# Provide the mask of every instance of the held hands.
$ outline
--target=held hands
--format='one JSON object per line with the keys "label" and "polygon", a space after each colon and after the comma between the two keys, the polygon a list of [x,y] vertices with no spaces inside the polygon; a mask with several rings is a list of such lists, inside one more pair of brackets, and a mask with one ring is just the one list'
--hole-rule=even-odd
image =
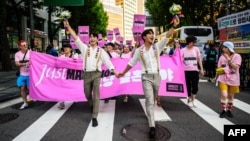
{"label": "held hands", "polygon": [[126,74],[122,73],[118,73],[116,77],[119,78],[124,76]]}

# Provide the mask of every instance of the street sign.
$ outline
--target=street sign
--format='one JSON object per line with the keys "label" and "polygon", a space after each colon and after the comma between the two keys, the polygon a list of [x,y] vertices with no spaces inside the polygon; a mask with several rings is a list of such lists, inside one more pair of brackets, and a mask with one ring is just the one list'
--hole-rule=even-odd
{"label": "street sign", "polygon": [[44,0],[44,5],[47,6],[83,6],[84,4],[84,0]]}

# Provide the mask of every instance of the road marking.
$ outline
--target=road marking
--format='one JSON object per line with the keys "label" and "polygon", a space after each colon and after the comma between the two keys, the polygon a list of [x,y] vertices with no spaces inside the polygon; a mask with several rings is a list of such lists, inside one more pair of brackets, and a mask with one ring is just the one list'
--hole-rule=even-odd
{"label": "road marking", "polygon": [[92,127],[92,120],[90,123],[84,136],[83,141],[112,141],[113,135],[113,130],[114,122],[116,101],[114,100],[109,100],[109,103],[104,103],[103,99],[101,102],[100,100],[100,105],[98,117],[97,116],[98,126],[96,127]]}
{"label": "road marking", "polygon": [[208,80],[199,79],[199,82],[208,82]]}
{"label": "road marking", "polygon": [[[154,113],[155,121],[172,121],[170,117],[168,115],[163,109],[164,108],[157,106],[155,103],[154,108]],[[145,99],[139,99],[140,103],[143,108],[145,115],[147,115],[145,104]]]}
{"label": "road marking", "polygon": [[62,116],[68,109],[73,103],[74,102],[65,102],[65,109],[62,110],[58,109],[59,103],[56,104],[51,108],[37,120],[20,134],[15,138],[14,137],[13,141],[26,141],[30,140],[35,141],[41,140],[43,136],[47,133]]}
{"label": "road marking", "polygon": [[20,97],[16,98],[15,98],[1,103],[0,105],[0,109],[6,108],[6,107],[17,104],[18,103],[22,102],[22,98]]}
{"label": "road marking", "polygon": [[250,105],[237,99],[234,99],[234,103],[233,101],[235,107],[239,108],[240,109],[249,114],[250,114],[250,110],[248,109],[250,109]]}
{"label": "road marking", "polygon": [[[197,108],[192,107],[191,109],[196,113],[202,118],[206,121],[221,133],[224,134],[224,125],[234,125],[234,124],[225,118],[220,118],[218,113],[215,112],[211,109],[202,103],[198,100],[196,98]],[[181,101],[187,105],[187,99],[180,99]],[[218,107],[220,107],[219,104]]]}

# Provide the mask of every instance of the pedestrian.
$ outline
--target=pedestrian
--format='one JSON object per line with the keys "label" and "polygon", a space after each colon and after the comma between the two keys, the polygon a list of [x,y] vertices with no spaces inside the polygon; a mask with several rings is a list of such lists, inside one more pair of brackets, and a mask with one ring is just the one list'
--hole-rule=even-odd
{"label": "pedestrian", "polygon": [[[129,45],[124,45],[123,50],[123,51],[120,56],[120,58],[131,58],[132,57],[132,53],[130,48]],[[128,101],[128,95],[125,95],[124,100],[125,103],[129,102]]]}
{"label": "pedestrian", "polygon": [[[115,44],[111,42],[109,42],[109,44],[108,42],[106,46],[107,52],[110,58],[118,58],[121,56],[117,53],[118,52],[114,50],[115,48]],[[105,98],[104,101],[106,103],[110,102],[109,101],[109,98]]]}
{"label": "pedestrian", "polygon": [[53,45],[51,44],[49,45],[48,45],[46,49],[46,53],[56,57],[58,56],[58,54]]}
{"label": "pedestrian", "polygon": [[[63,58],[72,58],[77,59],[78,57],[78,55],[73,55],[72,50],[72,46],[69,44],[64,44],[61,49],[63,53],[63,54],[58,57]],[[60,102],[58,108],[60,109],[64,109],[65,107],[65,103],[64,102]]]}
{"label": "pedestrian", "polygon": [[229,41],[225,41],[222,45],[222,54],[219,59],[217,68],[221,68],[221,66],[224,70],[224,74],[219,74],[217,80],[218,82],[221,95],[221,97],[220,99],[222,112],[220,114],[220,118],[224,118],[225,116],[232,117],[233,117],[233,115],[231,111],[233,106],[233,102],[235,94],[240,92],[239,88],[240,84],[240,75],[239,70],[242,60],[241,55],[235,52],[234,49],[234,45],[233,43]]}
{"label": "pedestrian", "polygon": [[25,40],[21,40],[18,42],[19,50],[19,51],[15,53],[15,64],[18,68],[19,66],[20,73],[18,77],[17,78],[17,86],[20,88],[20,92],[22,97],[23,103],[19,109],[24,109],[28,107],[27,92],[28,94],[29,85],[30,81],[29,76],[29,69],[30,61],[29,63],[30,57],[30,50],[28,49],[27,42]]}
{"label": "pedestrian", "polygon": [[160,61],[159,59],[160,53],[164,48],[167,42],[169,42],[169,39],[174,32],[174,28],[172,28],[167,32],[166,37],[156,44],[153,44],[154,38],[154,33],[152,29],[148,29],[144,30],[141,36],[144,42],[144,45],[136,49],[133,56],[128,63],[128,64],[122,73],[119,73],[119,77],[121,77],[125,75],[139,60],[141,65],[142,70],[141,71],[141,75],[142,85],[146,101],[145,100],[147,115],[148,121],[150,129],[149,133],[149,137],[151,138],[155,138],[156,132],[155,128],[154,111],[154,105],[157,97],[161,79],[159,72],[160,70]]}
{"label": "pedestrian", "polygon": [[174,43],[173,48],[170,49],[169,54],[171,56],[172,56],[177,48],[181,48],[180,44],[179,39],[174,39]]}
{"label": "pedestrian", "polygon": [[117,77],[117,74],[111,61],[106,51],[105,51],[100,47],[98,45],[98,34],[96,33],[90,33],[90,45],[88,46],[82,42],[75,32],[71,27],[68,21],[69,20],[64,20],[64,26],[68,28],[70,34],[73,38],[77,47],[78,47],[81,52],[82,57],[84,64],[83,68],[84,72],[83,81],[84,79],[84,93],[86,98],[87,98],[92,114],[92,126],[94,127],[98,126],[97,115],[98,117],[100,98],[100,91],[99,86],[100,88],[101,72],[102,72],[101,65],[104,63],[110,71],[114,73]]}
{"label": "pedestrian", "polygon": [[[195,99],[198,91],[199,75],[199,71],[202,76],[204,75],[204,71],[203,69],[201,55],[198,47],[195,47],[194,44],[195,44],[197,39],[195,36],[190,35],[186,37],[186,43],[187,43],[186,47],[182,48],[181,51],[181,55],[184,66],[185,75],[187,92],[188,92],[187,103],[190,106],[197,107],[197,106]],[[198,66],[198,64],[200,68],[200,72]]]}
{"label": "pedestrian", "polygon": [[209,49],[207,49],[206,56],[206,67],[207,65],[206,69],[207,68],[206,70],[208,74],[209,79],[208,80],[209,82],[213,82],[213,80],[216,74],[216,68],[217,56],[217,52],[215,48],[215,44],[211,44],[213,43],[209,44]]}

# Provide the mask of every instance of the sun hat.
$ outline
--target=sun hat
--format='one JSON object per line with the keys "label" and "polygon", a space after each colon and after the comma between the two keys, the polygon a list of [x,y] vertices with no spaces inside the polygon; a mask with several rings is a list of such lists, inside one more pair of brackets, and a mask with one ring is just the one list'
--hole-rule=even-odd
{"label": "sun hat", "polygon": [[233,43],[229,41],[225,41],[223,44],[223,46],[228,48],[230,51],[231,52],[235,52],[234,49],[234,44]]}

